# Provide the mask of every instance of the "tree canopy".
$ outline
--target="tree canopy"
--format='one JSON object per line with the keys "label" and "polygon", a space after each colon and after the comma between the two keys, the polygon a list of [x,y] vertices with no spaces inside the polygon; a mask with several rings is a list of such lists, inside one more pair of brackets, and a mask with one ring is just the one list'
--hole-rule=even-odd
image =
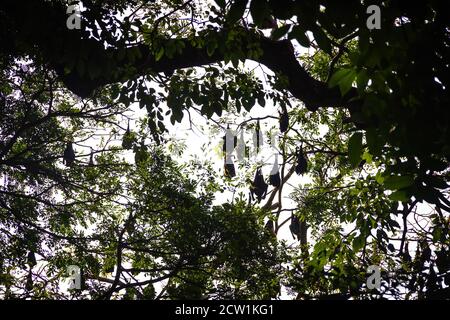
{"label": "tree canopy", "polygon": [[[0,293],[2,299],[272,299],[288,297],[299,299],[450,299],[450,137],[449,84],[450,18],[444,0],[428,0],[415,3],[402,1],[256,0],[169,0],[153,1],[139,0],[83,1],[77,10],[71,0],[3,0],[0,6]],[[219,153],[226,165],[219,173],[215,168],[214,160],[182,157],[188,153],[179,142],[171,143],[167,137],[185,122],[195,127],[194,115],[205,120],[205,148],[212,148],[213,133],[226,133]],[[252,151],[243,130],[255,130],[257,155],[261,143],[270,143],[281,161],[269,164],[256,157],[241,156],[237,150]],[[65,290],[60,285],[69,264],[81,267],[82,288]],[[367,268],[372,265],[381,267],[381,286],[374,289],[367,286]],[[370,4],[380,7],[379,28],[369,28]],[[251,180],[261,171],[267,195]],[[229,125],[233,128],[230,153],[226,148]],[[273,164],[277,174],[266,174]],[[291,231],[296,241],[284,239]],[[69,23],[79,18],[79,28]]]}

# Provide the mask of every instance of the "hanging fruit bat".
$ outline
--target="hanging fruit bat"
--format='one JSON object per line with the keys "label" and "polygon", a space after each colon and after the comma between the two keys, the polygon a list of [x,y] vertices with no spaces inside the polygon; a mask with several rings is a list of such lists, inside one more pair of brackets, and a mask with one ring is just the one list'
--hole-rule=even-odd
{"label": "hanging fruit bat", "polygon": [[260,123],[258,119],[257,124],[255,130],[255,134],[253,135],[253,139],[257,155],[259,152],[260,148],[263,144],[263,137],[262,132],[260,128]]}
{"label": "hanging fruit bat", "polygon": [[280,132],[283,133],[287,131],[289,124],[289,117],[286,111],[283,111],[281,114],[280,112],[279,123]]}
{"label": "hanging fruit bat", "polygon": [[91,146],[90,150],[91,149],[90,159],[89,160],[89,164],[87,165],[91,166],[94,166],[93,154],[93,150]]}
{"label": "hanging fruit bat", "polygon": [[128,120],[127,130],[126,131],[123,137],[122,142],[122,146],[123,148],[128,150],[132,148],[133,146],[133,136],[130,130],[130,121]]}
{"label": "hanging fruit bat", "polygon": [[75,160],[75,153],[72,144],[72,142],[68,142],[64,151],[63,156],[63,163],[67,166],[72,166]]}
{"label": "hanging fruit bat", "polygon": [[274,165],[273,166],[269,177],[269,181],[270,185],[277,187],[280,187],[281,183],[280,172],[279,174],[278,158],[278,154],[276,154],[275,157]]}
{"label": "hanging fruit bat", "polygon": [[33,281],[31,269],[30,269],[28,273],[26,282],[25,287],[25,288],[27,291],[31,291],[33,288]]}
{"label": "hanging fruit bat", "polygon": [[426,262],[430,261],[432,252],[431,251],[427,242],[426,241],[422,241],[420,244],[420,246],[422,250],[422,252],[420,256],[420,262],[423,267]]}
{"label": "hanging fruit bat", "polygon": [[37,264],[35,255],[33,251],[29,251],[27,257],[27,262],[30,267],[31,268],[35,266]]}
{"label": "hanging fruit bat", "polygon": [[254,180],[250,188],[250,192],[252,201],[255,200],[255,194],[258,201],[259,204],[263,198],[264,199],[267,193],[268,186],[264,180],[264,178],[261,171],[261,168],[257,168],[255,175]]}
{"label": "hanging fruit bat", "polygon": [[230,154],[226,154],[224,158],[224,173],[225,177],[230,178],[232,178],[236,176],[236,174],[235,167]]}
{"label": "hanging fruit bat", "polygon": [[237,136],[233,135],[232,130],[231,132],[230,128],[228,124],[227,127],[226,133],[223,137],[223,152],[228,153],[226,154],[233,152],[234,148],[236,148],[237,144]]}
{"label": "hanging fruit bat", "polygon": [[409,245],[407,241],[405,244],[404,251],[402,255],[403,261],[407,263],[409,263],[413,260],[412,259],[409,252]]}
{"label": "hanging fruit bat", "polygon": [[291,214],[291,222],[289,228],[294,239],[300,239],[301,235],[301,231],[299,218],[293,214]]}
{"label": "hanging fruit bat", "polygon": [[296,149],[296,162],[295,172],[299,175],[301,175],[307,172],[307,161],[303,151],[302,145],[301,147]]}
{"label": "hanging fruit bat", "polygon": [[274,224],[274,222],[273,221],[269,219],[266,223],[265,226],[265,228],[271,235],[276,237],[275,229]]}

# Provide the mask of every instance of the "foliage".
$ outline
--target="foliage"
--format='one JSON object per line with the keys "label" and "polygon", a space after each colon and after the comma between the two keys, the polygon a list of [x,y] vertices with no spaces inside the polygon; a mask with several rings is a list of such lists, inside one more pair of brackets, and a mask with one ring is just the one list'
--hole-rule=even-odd
{"label": "foliage", "polygon": [[[381,29],[367,29],[367,1],[293,1],[289,0],[143,1],[83,1],[82,30],[66,29],[66,1],[4,0],[0,9],[0,180],[0,297],[41,299],[73,297],[100,299],[256,299],[279,298],[282,286],[298,299],[326,298],[363,299],[381,298],[408,299],[449,298],[450,275],[449,124],[449,37],[448,14],[442,1],[401,2],[377,1],[381,9]],[[207,160],[203,165],[182,161],[168,152],[168,133],[194,111],[221,129],[234,120],[238,129],[251,129],[264,120],[267,132],[280,138],[276,146],[280,160],[281,186],[270,189],[264,204],[251,203],[242,191],[260,163],[248,158],[237,167],[244,174],[232,179],[218,177]],[[59,280],[71,263],[81,266],[84,288],[69,292],[59,289]],[[299,242],[290,246],[280,237],[292,214],[309,230]],[[309,170],[299,183],[293,183],[296,149],[301,145],[306,152]],[[371,291],[366,287],[367,267],[374,264],[382,267],[382,287]],[[76,158],[74,165],[64,167],[62,160],[67,143],[74,143]],[[287,132],[278,135],[278,114],[273,114],[274,107],[290,116]],[[230,200],[218,204],[217,194],[228,189],[241,192]],[[146,114],[137,122],[136,107]],[[251,116],[260,106],[266,115]],[[272,220],[274,230],[263,226]]]}

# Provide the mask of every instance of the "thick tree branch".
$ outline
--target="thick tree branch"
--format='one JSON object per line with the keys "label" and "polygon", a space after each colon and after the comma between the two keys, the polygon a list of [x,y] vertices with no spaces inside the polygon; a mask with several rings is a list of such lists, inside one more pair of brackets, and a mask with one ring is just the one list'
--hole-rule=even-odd
{"label": "thick tree branch", "polygon": [[[202,66],[223,61],[225,56],[217,49],[212,55],[208,55],[205,48],[194,47],[190,39],[180,39],[184,44],[184,48],[181,54],[177,54],[171,58],[164,56],[158,61],[147,45],[139,44],[124,49],[110,48],[105,48],[104,44],[94,39],[88,39],[88,33],[80,30],[70,30],[66,28],[67,15],[63,6],[45,1],[28,0],[16,1],[6,0],[3,11],[12,16],[24,16],[24,20],[29,22],[25,24],[13,23],[14,34],[21,34],[21,38],[28,38],[30,42],[28,45],[37,47],[41,54],[55,70],[68,89],[82,97],[87,97],[95,90],[105,85],[135,78],[150,73],[171,73],[177,69]],[[308,109],[313,111],[320,107],[346,107],[351,109],[352,105],[348,103],[349,99],[355,96],[355,91],[351,90],[343,100],[337,88],[328,88],[327,84],[317,80],[307,73],[297,60],[291,43],[287,40],[275,41],[258,35],[250,34],[248,38],[259,43],[264,53],[259,57],[253,59],[267,67],[274,72],[285,75],[289,82],[287,89],[291,92],[293,96],[303,101]],[[86,70],[90,69],[90,63],[101,69],[100,75],[94,77],[87,71],[81,75],[78,69],[73,67],[73,63],[80,63],[81,59],[86,65]],[[85,57],[79,57],[75,54],[71,56],[76,61],[67,61],[68,53],[82,48]],[[227,31],[218,31],[215,37],[223,37]],[[23,12],[24,5],[30,9]],[[245,50],[246,45],[245,40],[242,44]],[[49,40],[50,34],[55,40]],[[30,29],[30,22],[34,27]],[[12,51],[18,51],[14,47]]]}

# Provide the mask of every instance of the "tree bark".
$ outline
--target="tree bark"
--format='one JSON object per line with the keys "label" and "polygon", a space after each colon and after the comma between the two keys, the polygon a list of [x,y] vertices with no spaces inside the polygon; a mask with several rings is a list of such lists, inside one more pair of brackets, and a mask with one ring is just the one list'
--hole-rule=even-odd
{"label": "tree bark", "polygon": [[[203,66],[219,62],[224,60],[224,55],[218,49],[210,57],[204,48],[194,47],[189,39],[180,39],[185,46],[181,54],[176,54],[171,59],[164,56],[157,62],[154,55],[146,44],[139,44],[123,48],[105,48],[104,44],[92,38],[88,38],[88,32],[80,30],[69,30],[66,26],[66,20],[69,16],[61,4],[49,1],[39,0],[4,0],[3,7],[0,11],[0,17],[9,17],[6,21],[0,22],[2,42],[6,46],[2,48],[3,53],[10,54],[14,56],[27,55],[38,55],[55,70],[63,83],[74,93],[83,98],[90,96],[95,90],[109,84],[133,79],[151,72],[156,73],[171,73],[178,69]],[[255,60],[275,72],[285,75],[289,79],[288,89],[294,97],[302,101],[309,110],[314,111],[321,107],[345,107],[352,111],[357,105],[348,102],[357,95],[353,89],[343,98],[337,88],[329,88],[327,84],[313,78],[301,65],[295,56],[292,45],[289,40],[276,41],[260,36],[252,35],[252,40],[258,41],[263,51],[262,55]],[[101,70],[98,76],[93,77],[87,72],[81,75],[74,66],[82,58],[88,63],[92,61],[98,62]],[[85,53],[84,57],[76,56],[80,49]],[[21,45],[21,41],[25,41],[25,46]],[[138,58],[133,58],[138,53]]]}

